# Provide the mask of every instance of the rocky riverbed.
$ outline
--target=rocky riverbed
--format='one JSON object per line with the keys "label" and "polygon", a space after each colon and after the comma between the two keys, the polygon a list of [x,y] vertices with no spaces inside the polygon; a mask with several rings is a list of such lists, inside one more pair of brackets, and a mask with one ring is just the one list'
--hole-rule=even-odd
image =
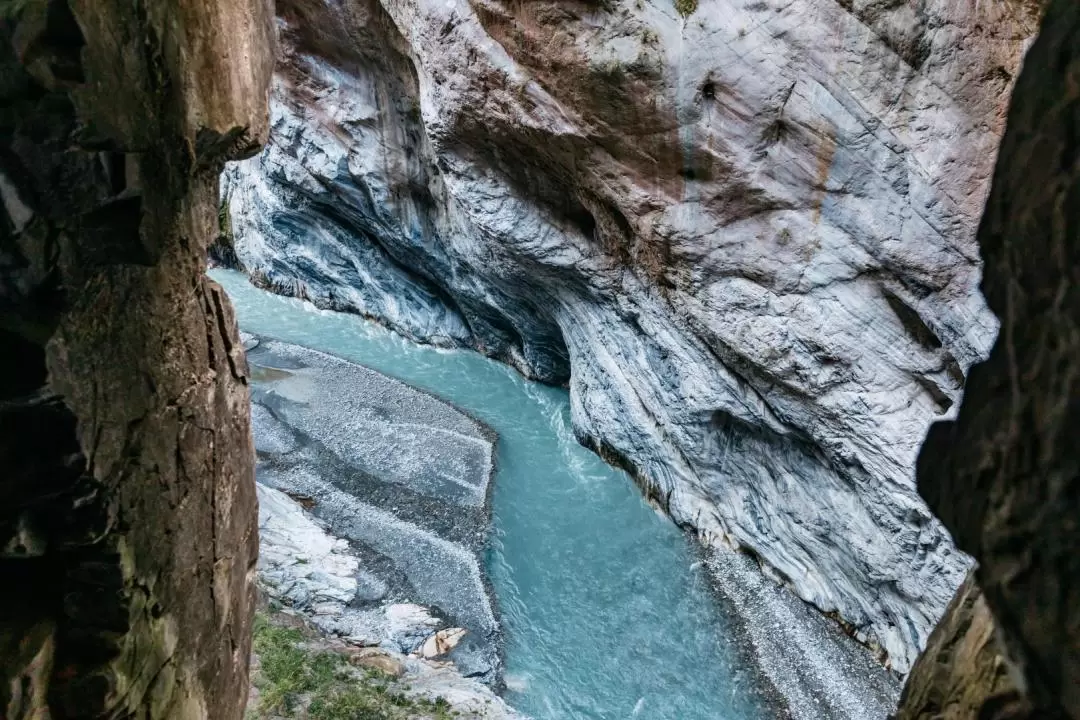
{"label": "rocky riverbed", "polygon": [[[524,380],[506,366],[465,351],[444,351],[418,345],[354,315],[322,311],[305,302],[260,291],[236,273],[216,271],[212,275],[228,289],[243,327],[299,345],[314,347],[388,375],[447,401],[498,432],[497,479],[490,486],[492,522],[485,566],[497,594],[508,704],[539,719],[568,717],[598,719],[635,713],[642,720],[883,720],[894,710],[899,681],[835,624],[762,575],[750,557],[719,548],[707,552],[642,498],[631,479],[577,443],[571,425],[566,391]],[[308,617],[320,606],[324,617],[312,621],[333,632],[354,623],[334,620],[355,611],[383,607],[382,615],[367,613],[369,624],[388,629],[385,606],[419,602],[408,591],[373,603],[387,574],[359,562],[357,574],[337,556],[355,547],[331,535],[296,563],[313,565],[315,557],[353,579],[307,601]],[[261,390],[256,386],[256,430],[259,446],[273,442],[279,463],[304,445],[264,421]],[[251,351],[255,386],[304,373],[295,363],[269,362],[259,354],[283,344],[269,342]],[[263,534],[289,558],[297,554],[292,520],[280,526],[263,520]],[[359,490],[392,513],[403,485],[374,483]],[[416,423],[418,412],[445,413],[445,402],[408,408],[402,417]],[[368,445],[370,471],[378,476],[384,455],[378,445]],[[328,527],[286,496],[287,512],[311,519],[325,532]],[[439,644],[423,622],[408,643]],[[327,428],[354,423],[354,418],[325,416]],[[391,425],[402,403],[381,402]],[[354,412],[355,403],[343,403],[334,412]],[[401,646],[390,641],[381,646],[401,655]],[[353,364],[315,353],[321,362]],[[336,385],[339,394],[349,393],[349,381]],[[452,663],[444,670],[462,675]],[[295,495],[308,506],[312,497]]]}
{"label": "rocky riverbed", "polygon": [[430,395],[358,365],[303,347],[244,335],[251,372],[253,431],[257,453],[260,539],[259,580],[268,597],[348,648],[367,648],[364,663],[393,671],[407,692],[446,699],[455,710],[485,719],[518,717],[493,691],[501,682],[500,634],[481,560],[489,527],[488,491],[493,471],[494,433],[480,423]]}

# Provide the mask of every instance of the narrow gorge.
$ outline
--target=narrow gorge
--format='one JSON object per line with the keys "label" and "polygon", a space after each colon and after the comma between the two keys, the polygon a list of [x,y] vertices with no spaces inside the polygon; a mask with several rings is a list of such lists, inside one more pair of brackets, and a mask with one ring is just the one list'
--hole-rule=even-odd
{"label": "narrow gorge", "polygon": [[914,459],[929,423],[953,412],[970,365],[986,356],[998,326],[978,291],[979,263],[974,234],[991,173],[1013,76],[1037,20],[1034,8],[1011,3],[700,2],[404,2],[285,0],[278,5],[279,60],[272,87],[270,142],[257,158],[230,166],[223,179],[223,237],[217,249],[264,287],[372,318],[415,340],[450,347],[473,347],[545,382],[570,386],[572,428],[581,442],[629,469],[678,523],[694,529],[706,545],[735,547],[752,555],[766,573],[839,622],[897,672],[907,672],[970,565],[914,490]]}
{"label": "narrow gorge", "polygon": [[0,576],[0,720],[1072,720],[1080,717],[1079,428],[1080,424],[1080,4],[1054,0],[0,0]]}

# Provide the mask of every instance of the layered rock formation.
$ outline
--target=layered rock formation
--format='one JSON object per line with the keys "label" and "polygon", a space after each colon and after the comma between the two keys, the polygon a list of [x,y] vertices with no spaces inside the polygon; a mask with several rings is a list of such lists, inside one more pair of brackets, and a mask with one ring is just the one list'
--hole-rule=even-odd
{"label": "layered rock formation", "polygon": [[6,588],[0,601],[0,717],[10,720],[53,718],[242,718],[245,698],[256,551],[256,511],[246,369],[228,299],[205,275],[205,253],[216,226],[219,174],[225,160],[252,155],[267,135],[267,97],[273,57],[272,11],[263,0],[177,0],[144,2],[24,0],[0,4],[0,345],[5,362],[0,384],[0,570]]}
{"label": "layered rock formation", "polygon": [[915,492],[911,468],[929,421],[952,411],[970,365],[987,353],[998,325],[976,290],[980,270],[973,234],[992,166],[1009,87],[1034,21],[1032,9],[1015,3],[678,0],[503,3],[498,0],[284,1],[278,7],[282,52],[274,82],[271,142],[261,156],[226,174],[225,247],[258,282],[325,306],[365,313],[420,341],[475,347],[545,381],[570,383],[575,428],[582,441],[631,466],[677,521],[697,528],[704,539],[743,547],[803,598],[844,621],[857,637],[882,647],[894,669],[906,670],[963,577],[967,563]]}
{"label": "layered rock formation", "polygon": [[[957,422],[934,424],[918,457],[919,490],[950,529],[959,546],[979,559],[977,577],[1013,667],[1015,691],[988,683],[984,673],[970,672],[963,682],[980,685],[984,694],[974,706],[980,718],[1080,718],[1080,524],[1080,448],[1075,441],[1080,418],[1080,331],[1080,136],[1080,6],[1068,0],[1050,2],[1043,25],[1018,81],[978,240],[985,267],[982,289],[990,306],[1002,320],[1001,332],[988,360],[972,369]],[[916,677],[933,692],[949,686],[949,674],[932,672]],[[908,698],[915,704],[927,692],[911,690]]]}
{"label": "layered rock formation", "polygon": [[[387,603],[371,606],[387,596],[387,584],[366,569],[345,539],[334,537],[298,503],[283,492],[259,484],[260,542],[259,574],[270,599],[282,603],[281,617],[310,621],[325,642],[361,666],[375,668],[397,679],[394,689],[413,697],[446,701],[457,717],[513,720],[521,717],[507,706],[489,687],[474,677],[465,677],[447,657],[468,634],[461,628],[437,629],[445,623],[422,606],[405,603]],[[357,610],[356,605],[368,605],[367,610]]]}

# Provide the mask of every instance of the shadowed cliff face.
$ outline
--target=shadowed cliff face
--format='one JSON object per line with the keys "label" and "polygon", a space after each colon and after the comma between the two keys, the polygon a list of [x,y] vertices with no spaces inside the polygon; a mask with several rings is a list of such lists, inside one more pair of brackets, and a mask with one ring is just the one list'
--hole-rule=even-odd
{"label": "shadowed cliff face", "polygon": [[[981,286],[990,306],[1002,321],[1001,332],[988,360],[972,369],[960,414],[955,422],[936,424],[929,433],[918,461],[919,490],[953,533],[959,546],[979,560],[978,578],[1016,672],[1018,695],[990,684],[969,708],[980,717],[1080,718],[1080,492],[1080,449],[1075,441],[1080,415],[1080,289],[1080,9],[1075,2],[1051,2],[1040,34],[1027,57],[1016,88],[990,194],[978,236],[986,273]],[[921,679],[940,695],[945,684],[940,672]],[[922,690],[911,692],[907,710],[918,709]],[[980,682],[974,672],[968,682]]]}
{"label": "shadowed cliff face", "polygon": [[1019,701],[1017,680],[1002,653],[993,616],[974,578],[971,574],[958,590],[956,596],[929,637],[927,644],[908,677],[894,720],[969,720],[983,717],[978,713],[992,696],[996,707],[986,718],[1003,720],[1024,707]]}
{"label": "shadowed cliff face", "polygon": [[696,527],[707,542],[726,542],[752,551],[773,576],[886,652],[893,667],[906,671],[968,566],[916,493],[911,469],[926,426],[957,402],[969,365],[986,354],[998,324],[977,293],[978,259],[973,234],[992,166],[1009,87],[1034,21],[1029,9],[1014,3],[878,3],[705,1],[679,11],[665,0],[600,2],[406,2],[287,0],[278,6],[282,50],[273,89],[271,142],[260,156],[225,173],[227,237],[245,270],[265,286],[375,318],[420,341],[477,348],[543,380],[570,383],[575,430],[582,441],[633,468],[678,522]]}
{"label": "shadowed cliff face", "polygon": [[7,718],[241,718],[245,699],[257,538],[246,369],[228,299],[205,275],[205,249],[216,228],[218,176],[225,160],[252,155],[266,138],[266,100],[273,50],[271,7],[260,0],[146,2],[28,0],[0,5],[0,342],[6,362],[0,386],[0,571],[8,590],[0,600],[0,716]]}

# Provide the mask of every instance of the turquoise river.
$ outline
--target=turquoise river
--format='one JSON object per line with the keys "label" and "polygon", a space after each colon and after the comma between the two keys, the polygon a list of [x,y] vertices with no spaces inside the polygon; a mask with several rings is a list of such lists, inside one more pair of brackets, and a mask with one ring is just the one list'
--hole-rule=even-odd
{"label": "turquoise river", "polygon": [[498,434],[498,465],[492,501],[494,528],[487,563],[505,633],[506,700],[537,720],[754,720],[769,716],[754,687],[754,674],[740,665],[732,629],[710,589],[692,540],[647,504],[630,478],[575,442],[570,423],[567,391],[527,381],[510,368],[469,351],[448,351],[417,345],[359,317],[320,310],[299,300],[279,297],[253,287],[238,273],[214,270],[211,275],[229,291],[243,329],[338,355],[433,392],[489,424]]}

